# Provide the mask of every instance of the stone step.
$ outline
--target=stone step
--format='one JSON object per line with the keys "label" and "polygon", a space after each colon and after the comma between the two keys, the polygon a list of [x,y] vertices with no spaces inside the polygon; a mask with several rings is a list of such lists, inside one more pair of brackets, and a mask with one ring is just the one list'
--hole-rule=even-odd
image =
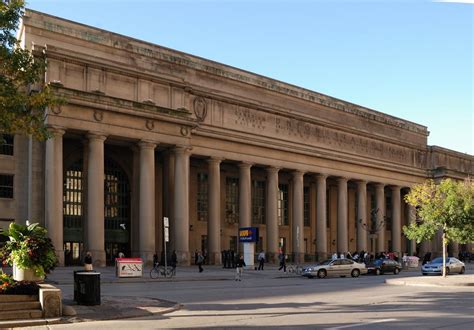
{"label": "stone step", "polygon": [[23,301],[18,302],[0,303],[0,311],[7,311],[26,310],[30,310],[37,309],[41,310],[41,305],[39,301]]}
{"label": "stone step", "polygon": [[9,320],[1,321],[0,319],[0,329],[6,329],[20,327],[22,328],[27,327],[32,327],[53,324],[59,324],[62,322],[61,318],[49,318],[45,319],[41,318],[43,319],[38,319],[16,320]]}
{"label": "stone step", "polygon": [[39,296],[37,295],[12,295],[0,294],[0,303],[19,302],[38,301],[39,301]]}
{"label": "stone step", "polygon": [[41,318],[43,315],[42,310],[32,309],[31,310],[13,311],[0,311],[0,320],[11,320],[34,319]]}

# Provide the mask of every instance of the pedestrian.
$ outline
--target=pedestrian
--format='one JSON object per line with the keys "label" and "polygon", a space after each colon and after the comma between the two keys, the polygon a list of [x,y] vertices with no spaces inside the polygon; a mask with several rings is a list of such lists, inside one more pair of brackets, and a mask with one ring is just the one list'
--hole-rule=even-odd
{"label": "pedestrian", "polygon": [[153,267],[156,267],[158,264],[158,255],[156,251],[155,254],[153,256]]}
{"label": "pedestrian", "polygon": [[118,254],[118,258],[124,258],[125,256],[126,255],[122,252],[119,252]]}
{"label": "pedestrian", "polygon": [[229,265],[233,268],[237,267],[236,266],[235,263],[236,261],[235,254],[234,250],[231,249],[230,254],[230,259],[231,265]]}
{"label": "pedestrian", "polygon": [[345,257],[344,253],[340,253],[340,259],[345,259]]}
{"label": "pedestrian", "polygon": [[198,255],[199,254],[197,250],[195,250],[194,257],[194,264],[197,265]]}
{"label": "pedestrian", "polygon": [[200,253],[202,252],[198,252],[198,254],[197,258],[196,263],[198,266],[199,271],[200,273],[203,272],[202,263],[203,265],[204,259],[204,258],[202,254]]}
{"label": "pedestrian", "polygon": [[332,260],[336,260],[338,258],[338,254],[335,252],[332,256]]}
{"label": "pedestrian", "polygon": [[286,257],[284,253],[282,252],[281,252],[278,257],[279,259],[280,266],[278,270],[279,270],[283,269],[285,273],[286,271]]}
{"label": "pedestrian", "polygon": [[177,264],[177,255],[175,250],[173,250],[171,257],[171,261],[170,266],[172,267],[172,271],[174,272],[176,268]]}
{"label": "pedestrian", "polygon": [[259,254],[257,258],[257,259],[259,262],[258,270],[264,270],[265,256],[265,252],[262,250]]}
{"label": "pedestrian", "polygon": [[93,269],[93,263],[91,254],[88,250],[84,259],[84,267],[85,271],[92,271]]}
{"label": "pedestrian", "polygon": [[236,272],[235,281],[241,281],[243,272],[243,267],[246,266],[244,259],[242,255],[239,255],[239,257],[236,263]]}

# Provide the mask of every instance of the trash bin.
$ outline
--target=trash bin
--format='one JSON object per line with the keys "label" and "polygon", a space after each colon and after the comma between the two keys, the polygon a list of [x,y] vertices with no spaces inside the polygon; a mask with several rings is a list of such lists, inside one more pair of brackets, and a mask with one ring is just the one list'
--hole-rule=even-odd
{"label": "trash bin", "polygon": [[100,284],[100,273],[98,272],[74,271],[74,299],[78,305],[101,305]]}

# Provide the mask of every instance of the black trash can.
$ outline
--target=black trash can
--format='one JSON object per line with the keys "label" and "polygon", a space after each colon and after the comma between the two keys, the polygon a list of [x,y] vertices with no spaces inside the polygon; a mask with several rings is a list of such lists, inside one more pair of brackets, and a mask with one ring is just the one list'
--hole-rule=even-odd
{"label": "black trash can", "polygon": [[74,271],[74,299],[78,305],[101,305],[100,284],[100,273],[91,271]]}

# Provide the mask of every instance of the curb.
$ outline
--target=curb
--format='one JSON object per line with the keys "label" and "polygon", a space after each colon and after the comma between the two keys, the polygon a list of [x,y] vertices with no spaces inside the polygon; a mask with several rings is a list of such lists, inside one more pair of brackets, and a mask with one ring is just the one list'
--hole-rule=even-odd
{"label": "curb", "polygon": [[386,278],[385,283],[389,285],[399,285],[408,286],[429,287],[472,287],[474,286],[474,282],[454,283],[439,283],[433,282],[435,283],[418,283],[416,282],[392,279],[387,279]]}

